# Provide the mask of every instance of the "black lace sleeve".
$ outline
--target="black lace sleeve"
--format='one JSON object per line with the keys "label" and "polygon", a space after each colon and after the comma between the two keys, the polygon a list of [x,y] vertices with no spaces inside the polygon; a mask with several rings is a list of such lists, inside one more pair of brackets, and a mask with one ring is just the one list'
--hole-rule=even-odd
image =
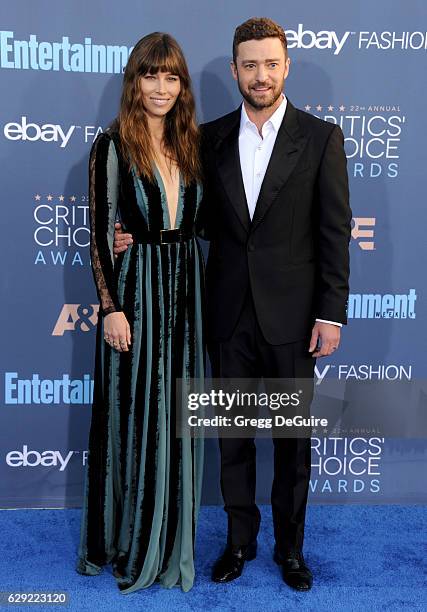
{"label": "black lace sleeve", "polygon": [[118,203],[119,181],[118,159],[113,141],[108,134],[103,133],[98,136],[91,149],[89,165],[89,200],[90,222],[90,243],[91,263],[100,306],[99,315],[104,316],[112,312],[121,311],[121,306],[118,299],[114,274],[114,259],[113,250],[114,228]]}

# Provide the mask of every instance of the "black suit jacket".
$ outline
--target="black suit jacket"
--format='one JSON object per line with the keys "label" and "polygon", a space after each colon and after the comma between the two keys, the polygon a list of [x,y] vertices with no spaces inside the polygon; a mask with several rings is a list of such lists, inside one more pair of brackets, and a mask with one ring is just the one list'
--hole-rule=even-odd
{"label": "black suit jacket", "polygon": [[247,291],[251,289],[259,324],[266,340],[272,345],[293,342],[309,337],[316,317],[345,324],[349,285],[349,245],[351,226],[347,169],[343,135],[339,127],[297,109],[288,100],[285,116],[280,128],[260,192],[252,222],[249,216],[239,159],[238,139],[241,109],[202,126],[202,156],[205,176],[203,201],[199,219],[202,235],[211,241],[206,272],[208,339],[220,342],[229,338],[237,322]]}

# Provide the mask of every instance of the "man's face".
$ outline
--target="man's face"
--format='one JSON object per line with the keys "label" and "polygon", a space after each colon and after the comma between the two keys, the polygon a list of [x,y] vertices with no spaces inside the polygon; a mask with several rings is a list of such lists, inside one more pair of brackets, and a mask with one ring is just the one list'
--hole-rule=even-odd
{"label": "man's face", "polygon": [[288,75],[290,60],[285,58],[285,51],[280,39],[271,37],[260,40],[252,40],[240,43],[237,48],[236,63],[232,62],[231,66],[233,77],[237,80],[239,89],[244,99],[255,109],[269,108],[275,104],[280,97],[283,89],[284,81]]}

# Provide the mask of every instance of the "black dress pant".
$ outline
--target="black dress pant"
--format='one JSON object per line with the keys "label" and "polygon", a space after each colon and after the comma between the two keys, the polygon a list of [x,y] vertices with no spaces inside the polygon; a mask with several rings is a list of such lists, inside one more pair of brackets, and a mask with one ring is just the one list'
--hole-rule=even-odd
{"label": "black dress pant", "polygon": [[[309,379],[311,394],[315,360],[308,351],[309,338],[293,343],[274,345],[267,343],[258,324],[251,293],[249,291],[239,319],[231,338],[224,342],[208,342],[213,378],[292,378]],[[311,446],[309,438],[280,438],[273,435],[274,451],[274,475],[271,498],[275,540],[280,551],[302,550],[303,544],[305,518],[311,467]],[[228,519],[228,543],[232,545],[246,545],[257,537],[260,523],[260,513],[256,503],[256,450],[254,438],[221,438],[219,442],[221,458],[221,488]],[[313,395],[308,398],[308,406]]]}

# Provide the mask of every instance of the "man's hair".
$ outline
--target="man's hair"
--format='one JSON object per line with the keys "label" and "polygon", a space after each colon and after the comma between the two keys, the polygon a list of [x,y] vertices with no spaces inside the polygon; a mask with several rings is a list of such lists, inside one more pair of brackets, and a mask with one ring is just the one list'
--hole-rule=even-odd
{"label": "man's hair", "polygon": [[279,38],[284,48],[285,53],[285,57],[287,57],[287,41],[285,33],[281,26],[269,18],[259,17],[261,18],[251,18],[246,21],[237,27],[234,34],[233,45],[233,60],[236,64],[237,52],[237,48],[240,43],[252,40],[261,40],[267,38]]}

